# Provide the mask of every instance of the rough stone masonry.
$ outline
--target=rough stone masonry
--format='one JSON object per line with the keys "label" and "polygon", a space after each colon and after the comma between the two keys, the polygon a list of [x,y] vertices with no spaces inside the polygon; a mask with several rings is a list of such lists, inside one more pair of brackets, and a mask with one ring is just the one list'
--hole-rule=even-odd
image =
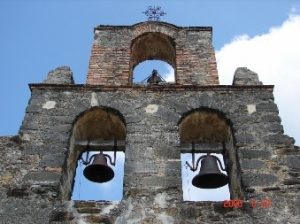
{"label": "rough stone masonry", "polygon": [[[212,29],[208,27],[180,27],[160,22],[145,22],[130,26],[99,26],[95,28],[95,36],[86,84],[74,84],[73,75],[69,67],[63,66],[49,72],[47,79],[42,83],[30,84],[31,95],[22,125],[17,136],[0,136],[0,224],[39,223],[61,224],[66,223],[228,223],[299,223],[300,217],[300,156],[299,147],[294,145],[294,139],[284,134],[278,109],[274,101],[273,86],[261,84],[256,73],[246,68],[238,68],[234,75],[232,86],[219,85],[214,54],[211,42]],[[216,114],[227,122],[230,137],[226,144],[229,170],[231,199],[243,200],[243,206],[238,208],[224,207],[224,202],[190,201],[183,201],[182,188],[180,155],[185,147],[181,140],[180,128],[181,120],[195,112],[200,113],[204,110],[208,113]],[[118,202],[102,201],[71,201],[70,196],[75,170],[71,169],[76,163],[80,149],[74,147],[74,137],[88,136],[78,123],[88,114],[95,111],[111,113],[124,122],[126,132],[125,145],[124,189],[122,200]],[[147,59],[156,59],[163,60],[171,64],[175,71],[175,83],[167,83],[155,85],[140,85],[132,83],[132,71],[135,65]],[[260,201],[268,199],[272,202],[268,208],[254,207],[253,200]],[[109,130],[113,132],[118,126],[112,126]]]}

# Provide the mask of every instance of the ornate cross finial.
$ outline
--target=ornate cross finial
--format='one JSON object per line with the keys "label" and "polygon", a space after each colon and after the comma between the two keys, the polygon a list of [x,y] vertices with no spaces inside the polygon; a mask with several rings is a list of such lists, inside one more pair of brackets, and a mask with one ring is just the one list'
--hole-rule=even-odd
{"label": "ornate cross finial", "polygon": [[151,7],[153,6],[148,6],[147,10],[143,12],[147,17],[148,15],[148,21],[160,21],[160,17],[165,15],[166,13],[162,10],[160,6],[155,6]]}

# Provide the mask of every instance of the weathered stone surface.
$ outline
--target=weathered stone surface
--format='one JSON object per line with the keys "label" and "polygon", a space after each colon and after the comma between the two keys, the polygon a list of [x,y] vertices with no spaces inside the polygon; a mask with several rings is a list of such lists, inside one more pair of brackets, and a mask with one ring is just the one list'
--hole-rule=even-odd
{"label": "weathered stone surface", "polygon": [[246,170],[253,169],[258,170],[266,167],[266,166],[265,162],[259,160],[251,159],[244,159],[239,161],[241,161],[241,168]]}
{"label": "weathered stone surface", "polygon": [[242,158],[249,159],[270,159],[271,155],[271,152],[268,150],[260,149],[262,150],[252,149],[240,149],[239,152],[242,157]]}
{"label": "weathered stone surface", "polygon": [[278,112],[278,108],[276,104],[274,103],[266,102],[268,103],[264,102],[262,102],[256,105],[257,112],[272,112],[276,114],[278,114],[279,110]]}
{"label": "weathered stone surface", "polygon": [[283,184],[284,183],[286,185],[293,185],[300,184],[300,178],[292,178],[284,180]]}
{"label": "weathered stone surface", "polygon": [[244,184],[246,187],[253,186],[268,186],[272,185],[277,182],[278,178],[274,175],[273,174],[257,173],[245,173],[243,174],[242,175],[242,180]]}
{"label": "weathered stone surface", "polygon": [[28,173],[24,178],[24,181],[27,182],[36,184],[43,183],[48,183],[49,185],[58,184],[61,176],[59,173],[47,172],[30,172],[32,173]]}
{"label": "weathered stone surface", "polygon": [[29,194],[26,188],[16,188],[12,189],[9,189],[7,192],[7,196],[9,197],[13,197],[20,198],[28,196]]}
{"label": "weathered stone surface", "polygon": [[[192,109],[210,106],[224,112],[227,118],[231,120],[234,130],[233,134],[236,142],[237,149],[243,183],[246,187],[272,187],[280,182],[265,163],[273,157],[278,145],[282,148],[293,148],[291,139],[282,135],[278,117],[276,110],[270,110],[268,106],[259,106],[259,111],[248,115],[247,105],[254,102],[258,105],[264,105],[265,98],[268,94],[268,89],[256,89],[251,92],[242,90],[222,90],[215,86],[215,90],[211,89],[201,92],[188,90],[177,92],[148,91],[146,96],[142,90],[132,88],[129,95],[121,91],[109,91],[95,92],[94,96],[99,100],[99,105],[117,108],[123,114],[126,124],[126,135],[124,191],[124,197],[123,202],[104,216],[111,214],[116,210],[118,220],[164,220],[170,220],[175,217],[179,220],[187,220],[183,214],[187,212],[194,206],[194,202],[190,204],[185,211],[181,210],[182,205],[180,151],[180,144],[178,124],[182,115]],[[66,94],[66,89],[57,87],[53,92],[46,88],[43,92],[38,88],[32,90],[32,97],[41,100],[32,102],[42,108],[43,103],[50,99],[56,102],[55,108],[38,110],[34,113],[26,113],[25,122],[21,129],[22,139],[28,139],[23,142],[16,143],[12,141],[7,143],[9,147],[15,147],[21,143],[22,151],[16,151],[19,159],[22,152],[24,160],[20,160],[31,164],[26,172],[18,179],[32,185],[23,195],[13,191],[9,193],[9,198],[26,198],[31,197],[29,192],[56,200],[58,193],[54,195],[55,188],[47,188],[46,185],[56,186],[60,183],[65,157],[68,153],[70,136],[72,131],[72,125],[79,115],[90,108],[91,92],[81,87],[75,87]],[[205,206],[199,204],[198,211],[205,211],[206,215],[189,217],[187,222],[193,223],[198,222],[216,223],[225,221],[229,223],[246,222],[249,210],[238,213],[222,212],[220,207],[218,216],[213,216]],[[77,205],[79,210],[71,206],[71,210],[64,210],[51,213],[52,223],[67,222],[74,220],[84,220],[83,216],[89,213],[94,213],[90,216],[91,220],[100,220],[100,216],[93,212],[100,211],[97,203],[85,209],[81,209],[83,205]],[[161,194],[168,189],[175,189],[177,193],[171,194],[172,200],[166,200],[167,207],[173,207],[179,209],[175,211],[155,214],[146,212],[145,217],[129,211],[127,206],[132,206],[136,211],[143,210],[153,210],[157,203],[154,198],[149,196],[153,194],[150,189],[159,190]],[[297,168],[297,160],[291,159],[295,156],[288,156],[283,164],[292,169]],[[146,113],[145,108],[151,104],[158,105],[157,111],[153,113]],[[286,186],[294,186],[298,183],[286,177],[282,183]],[[14,181],[13,172],[9,171],[10,176],[5,179],[8,184]],[[143,203],[143,199],[139,199],[139,194],[150,198]],[[258,190],[253,193],[254,197],[263,195]],[[256,169],[258,173],[253,174],[243,173],[247,171],[252,171]],[[130,189],[137,189],[134,195],[128,193]],[[103,205],[103,210],[113,205],[99,203]],[[177,103],[173,109],[169,100]],[[235,105],[225,99],[234,99]],[[281,169],[279,164],[275,164],[269,167],[277,166],[277,169]],[[36,125],[36,130],[31,130],[31,125]],[[265,115],[270,117],[260,122]],[[122,103],[118,101],[112,99],[122,99]],[[260,173],[261,170],[270,174]],[[131,202],[127,201],[130,194]],[[38,170],[28,172],[29,169]],[[43,94],[42,98],[36,96]],[[45,169],[43,172],[37,169]],[[157,98],[158,92],[161,97]],[[262,192],[273,192],[266,190]],[[252,94],[256,94],[254,99]],[[124,203],[129,203],[125,207]]]}
{"label": "weathered stone surface", "polygon": [[51,212],[49,216],[49,221],[51,224],[60,223],[70,223],[70,221],[74,219],[74,216],[68,207],[70,206],[65,203],[58,203],[53,206],[53,210]]}
{"label": "weathered stone surface", "polygon": [[277,123],[281,122],[281,118],[277,115],[271,114],[266,114],[264,115],[260,118],[262,122],[279,122]]}
{"label": "weathered stone surface", "polygon": [[289,137],[285,135],[279,134],[270,134],[272,135],[268,135],[263,138],[264,142],[268,144],[269,142],[269,144],[280,145],[287,145],[294,144],[295,141],[294,138]]}
{"label": "weathered stone surface", "polygon": [[60,154],[56,154],[46,155],[42,157],[40,164],[41,167],[62,167],[63,164],[65,159],[65,154],[61,153]]}
{"label": "weathered stone surface", "polygon": [[[283,134],[283,129],[274,99],[272,86],[263,86],[254,72],[244,68],[237,69],[233,86],[217,86],[218,81],[214,55],[211,43],[211,29],[206,27],[184,28],[165,23],[147,22],[130,26],[117,27],[105,26],[96,28],[94,43],[87,82],[93,85],[74,85],[70,69],[66,67],[60,68],[51,72],[44,84],[31,84],[31,96],[19,136],[0,137],[0,223],[8,224],[31,223],[71,224],[80,223],[202,223],[210,224],[223,223],[233,224],[264,223],[298,223],[300,211],[299,184],[299,147],[295,147],[293,139]],[[94,131],[87,128],[78,128],[78,122],[86,112],[102,108],[109,108],[121,117],[126,134],[125,141],[124,193],[121,202],[93,201],[74,201],[70,200],[79,153],[87,147],[75,145],[74,136],[84,136],[83,132]],[[212,120],[226,121],[225,144],[208,142],[195,143],[197,152],[217,147],[219,152],[223,152],[230,183],[231,197],[244,201],[242,208],[224,208],[223,202],[203,202],[183,201],[182,176],[180,156],[181,152],[187,153],[180,139],[181,123],[183,118],[196,111],[209,111],[218,117]],[[167,36],[173,37],[176,44],[176,60],[171,61],[177,68],[177,84],[166,84],[154,86],[131,85],[129,61],[137,62],[146,55],[130,55],[131,40],[140,41],[139,37],[148,32],[163,33],[153,37],[171,43]],[[251,207],[251,200],[261,200],[268,198],[272,199],[272,206],[267,209]],[[88,127],[102,128],[101,125],[95,126],[93,119]],[[202,120],[195,116],[192,125]],[[199,133],[204,132],[211,125],[206,125]],[[212,126],[212,132],[221,125]],[[165,59],[173,56],[165,55]],[[113,128],[109,131],[115,133]]]}
{"label": "weathered stone surface", "polygon": [[55,69],[56,70],[51,70],[48,74],[48,76],[44,83],[51,84],[74,84],[73,74],[70,68],[71,67],[66,66],[62,66]]}
{"label": "weathered stone surface", "polygon": [[239,143],[237,144],[245,145],[250,142],[254,142],[254,136],[252,134],[246,133],[239,133],[235,135],[236,141]]}
{"label": "weathered stone surface", "polygon": [[289,168],[300,169],[300,155],[296,156],[298,155],[289,155],[291,156],[287,156],[286,159],[286,164]]}
{"label": "weathered stone surface", "polygon": [[262,85],[262,82],[259,81],[258,74],[252,71],[245,67],[241,67],[237,68],[234,74],[233,85]]}
{"label": "weathered stone surface", "polygon": [[6,224],[7,223],[11,224],[26,223],[38,224],[43,223],[49,223],[49,216],[51,209],[52,202],[44,199],[31,199],[27,198],[23,199],[10,197],[9,199],[2,199],[0,214],[0,223]]}

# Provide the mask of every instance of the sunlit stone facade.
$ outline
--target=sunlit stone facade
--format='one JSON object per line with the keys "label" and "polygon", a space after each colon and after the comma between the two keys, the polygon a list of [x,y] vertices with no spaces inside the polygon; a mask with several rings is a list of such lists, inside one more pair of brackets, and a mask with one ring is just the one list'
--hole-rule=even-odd
{"label": "sunlit stone facade", "polygon": [[[233,84],[229,86],[219,85],[216,62],[212,42],[212,27],[178,27],[171,24],[156,22],[146,22],[129,26],[99,26],[95,28],[95,36],[88,71],[86,84],[74,84],[72,73],[69,67],[61,67],[51,71],[44,83],[30,84],[31,95],[22,125],[17,136],[0,138],[1,161],[0,166],[0,223],[175,223],[298,223],[300,219],[299,202],[299,183],[300,158],[299,147],[294,145],[294,139],[284,134],[278,109],[274,101],[273,86],[261,84],[257,74],[245,68],[238,68],[233,76]],[[103,201],[71,201],[71,195],[76,163],[83,146],[77,146],[77,141],[99,140],[115,138],[121,142],[120,147],[125,153],[124,181],[123,198],[119,202]],[[201,152],[203,144],[210,144],[209,150],[223,154],[229,178],[230,202],[191,202],[183,200],[180,154],[189,152],[191,142],[195,142],[197,152]],[[172,65],[175,71],[175,83],[160,83],[153,85],[140,85],[132,83],[132,70],[139,62],[151,59],[157,59],[165,61]],[[221,148],[212,146],[219,144],[226,146]]]}

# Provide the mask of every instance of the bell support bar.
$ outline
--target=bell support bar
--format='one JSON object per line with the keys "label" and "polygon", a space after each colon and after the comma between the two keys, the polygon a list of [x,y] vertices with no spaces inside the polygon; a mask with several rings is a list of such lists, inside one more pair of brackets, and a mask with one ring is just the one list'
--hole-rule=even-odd
{"label": "bell support bar", "polygon": [[[90,141],[88,141],[87,146],[86,157],[84,160],[83,155],[84,150],[81,154],[80,158],[83,164],[86,165],[90,164],[92,160],[97,154],[95,154],[89,157],[89,153],[91,148],[90,147]],[[114,166],[115,166],[116,160],[116,153],[118,148],[117,144],[117,140],[114,140],[114,144],[113,148],[114,154],[114,159],[112,160],[111,156],[107,155],[108,154],[103,154],[103,150],[100,151],[100,154],[104,156],[109,159],[110,164]]]}
{"label": "bell support bar", "polygon": [[[82,164],[86,165],[90,164],[92,160],[97,154],[95,154],[91,156],[89,156],[89,152],[88,150],[85,157],[86,157],[84,160],[82,153],[80,159],[82,162]],[[100,152],[100,154],[101,154],[107,158],[108,158],[111,165],[115,166],[116,155],[114,152],[114,161],[112,161],[111,157],[108,155],[102,153],[104,152]]]}
{"label": "bell support bar", "polygon": [[[186,164],[190,169],[190,170],[194,172],[198,169],[199,163],[202,159],[208,156],[214,157],[217,160],[222,171],[226,171],[225,168],[223,168],[222,164],[218,157],[214,156],[215,155],[210,155],[211,152],[207,152],[207,155],[203,155],[198,158],[195,164],[195,144],[196,143],[192,142],[192,165],[189,164],[187,160],[186,163]],[[225,144],[223,142],[222,147],[223,145],[223,149],[225,148]]]}
{"label": "bell support bar", "polygon": [[[225,143],[224,142],[212,143],[194,142],[191,142],[194,144],[194,153],[224,153],[226,149],[225,147]],[[190,142],[188,143],[182,143],[178,146],[175,146],[179,148],[181,153],[191,153],[191,144]]]}
{"label": "bell support bar", "polygon": [[[93,151],[121,151],[125,152],[125,144],[126,144],[125,140],[105,140],[98,139],[96,140],[90,140],[92,141],[84,140],[76,140],[74,145],[80,149],[85,149],[89,144],[89,148]],[[114,142],[116,141],[116,143]],[[118,147],[115,147],[116,146]]]}

